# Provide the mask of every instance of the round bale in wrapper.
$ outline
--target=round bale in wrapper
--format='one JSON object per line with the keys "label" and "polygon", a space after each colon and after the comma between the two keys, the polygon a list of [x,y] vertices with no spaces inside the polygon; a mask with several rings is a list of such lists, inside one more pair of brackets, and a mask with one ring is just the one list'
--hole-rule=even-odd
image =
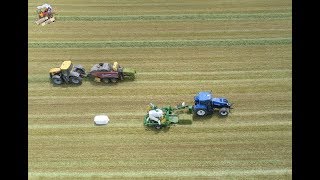
{"label": "round bale in wrapper", "polygon": [[123,80],[128,79],[134,80],[135,78],[136,71],[133,69],[120,66],[117,62],[115,62],[112,64],[106,62],[104,63],[94,64],[87,76],[90,79],[95,81],[96,82],[112,83],[116,83]]}
{"label": "round bale in wrapper", "polygon": [[108,116],[105,114],[99,114],[101,115],[96,115],[94,118],[94,124],[97,125],[104,125],[108,124],[109,120]]}

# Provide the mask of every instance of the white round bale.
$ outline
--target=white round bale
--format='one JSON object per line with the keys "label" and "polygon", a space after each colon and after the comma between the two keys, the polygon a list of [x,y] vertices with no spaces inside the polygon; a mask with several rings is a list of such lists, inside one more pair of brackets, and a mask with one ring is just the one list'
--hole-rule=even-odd
{"label": "white round bale", "polygon": [[107,115],[96,115],[94,118],[94,123],[97,125],[106,125],[109,121],[109,119]]}

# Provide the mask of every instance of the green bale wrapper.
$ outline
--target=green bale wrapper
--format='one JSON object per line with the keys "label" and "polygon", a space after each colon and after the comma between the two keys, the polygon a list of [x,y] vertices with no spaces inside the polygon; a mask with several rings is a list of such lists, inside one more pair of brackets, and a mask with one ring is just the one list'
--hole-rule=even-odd
{"label": "green bale wrapper", "polygon": [[178,115],[178,120],[179,118],[178,124],[192,124],[193,120],[193,115],[191,114],[182,114],[184,113]]}

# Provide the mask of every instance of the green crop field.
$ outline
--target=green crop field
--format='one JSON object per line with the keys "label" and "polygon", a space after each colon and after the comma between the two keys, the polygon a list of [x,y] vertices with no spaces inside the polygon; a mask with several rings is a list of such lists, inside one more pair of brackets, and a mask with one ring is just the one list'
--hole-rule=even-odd
{"label": "green crop field", "polygon": [[[28,0],[28,179],[98,179],[102,178],[121,179],[207,179],[292,179],[292,2],[288,0],[96,0],[50,0],[46,1]],[[175,125],[158,131],[143,127],[143,118],[147,111],[147,105],[151,102],[159,106],[175,105],[182,102],[192,105],[194,96],[198,91],[213,91],[214,96],[228,98],[234,105],[230,115],[222,119],[216,114],[203,118],[196,118],[191,125]],[[135,69],[137,72],[135,81],[126,81],[111,85],[93,83],[85,79],[81,86],[53,86],[49,80],[49,68],[59,67],[64,60],[71,60],[75,64],[82,64],[88,72],[94,64],[101,62],[117,62],[122,66]],[[48,2],[56,12],[56,22],[43,26],[36,25],[36,7]],[[99,114],[107,114],[111,121],[105,126],[94,126],[93,117]]]}

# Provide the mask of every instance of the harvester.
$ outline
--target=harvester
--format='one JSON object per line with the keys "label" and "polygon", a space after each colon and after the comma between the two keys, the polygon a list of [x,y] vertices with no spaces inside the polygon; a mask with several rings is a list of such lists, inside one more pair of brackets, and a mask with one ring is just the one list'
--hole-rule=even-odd
{"label": "harvester", "polygon": [[74,64],[70,61],[63,61],[60,67],[52,68],[49,70],[49,74],[51,82],[56,85],[60,85],[64,83],[70,84],[79,85],[82,83],[82,77],[86,76],[85,75],[85,70],[82,65],[72,65]]}
{"label": "harvester", "polygon": [[93,66],[90,71],[87,75],[88,78],[95,81],[95,82],[112,83],[116,83],[123,80],[127,79],[131,79],[131,80],[135,79],[135,77],[136,71],[130,68],[123,67],[121,66],[116,62],[115,62],[112,64],[106,62],[104,63],[100,63],[93,65]]}
{"label": "harvester", "polygon": [[39,25],[41,24],[43,26],[47,24],[49,24],[55,22],[55,17],[53,16],[54,12],[51,6],[52,5],[46,4],[44,4],[40,6],[37,6],[37,8],[36,12],[38,16],[38,20],[36,20],[35,24]]}
{"label": "harvester", "polygon": [[144,125],[148,127],[153,127],[156,129],[160,129],[164,127],[168,127],[172,125],[173,124],[192,124],[193,119],[192,112],[192,106],[185,105],[185,103],[181,103],[181,105],[177,105],[176,107],[168,106],[161,108],[159,108],[152,103],[149,104],[147,113],[144,117]]}

